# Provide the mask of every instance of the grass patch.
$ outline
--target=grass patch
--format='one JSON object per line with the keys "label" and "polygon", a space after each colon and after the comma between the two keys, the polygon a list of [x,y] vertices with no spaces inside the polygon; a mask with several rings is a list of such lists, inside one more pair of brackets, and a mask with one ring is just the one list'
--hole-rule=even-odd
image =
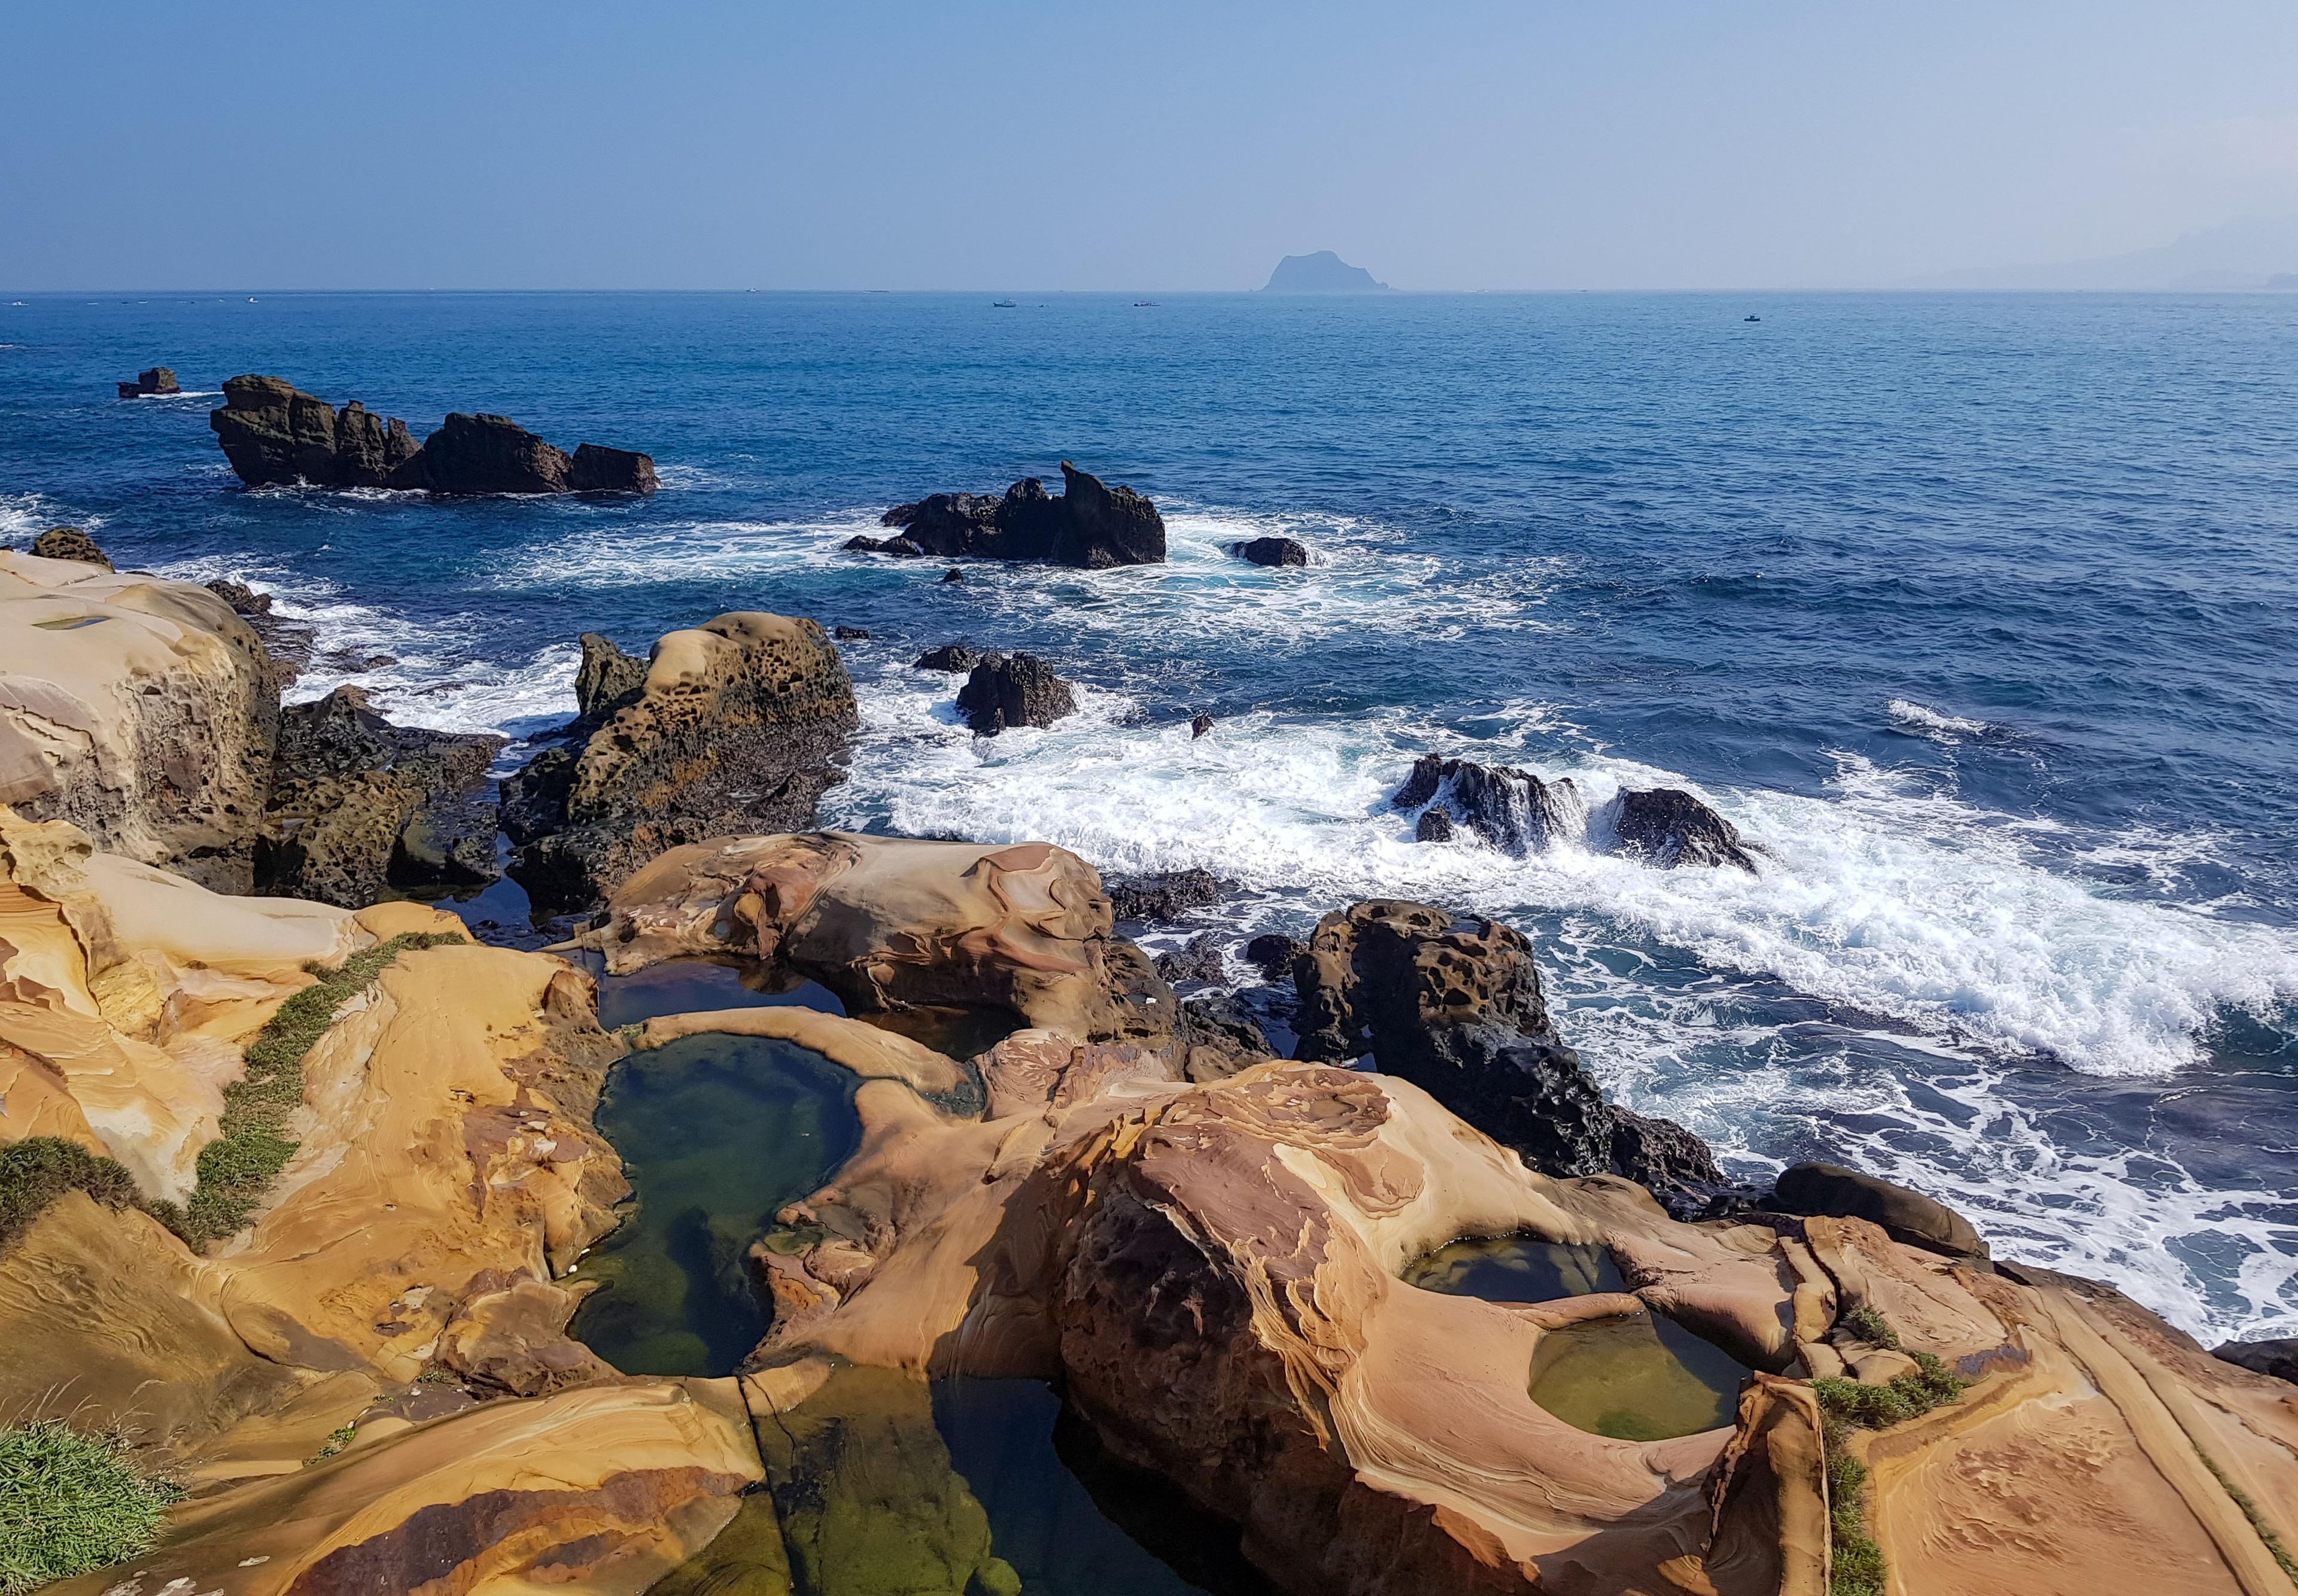
{"label": "grass patch", "polygon": [[0,1148],[0,1250],[7,1247],[21,1236],[55,1199],[70,1190],[81,1190],[96,1201],[115,1210],[139,1201],[134,1180],[122,1165],[62,1137],[30,1137]]}
{"label": "grass patch", "polygon": [[60,1419],[46,1419],[0,1428],[0,1596],[20,1596],[50,1583],[133,1558],[149,1548],[161,1526],[165,1508],[182,1494],[173,1484],[138,1471],[116,1436],[82,1435]]}
{"label": "grass patch", "polygon": [[1842,1315],[1839,1323],[1862,1341],[1910,1356],[1917,1367],[1880,1385],[1840,1377],[1816,1377],[1811,1384],[1823,1412],[1823,1435],[1829,1495],[1831,1551],[1830,1596],[1883,1596],[1887,1568],[1881,1549],[1864,1527],[1868,1469],[1848,1449],[1847,1439],[1853,1429],[1881,1428],[1911,1419],[1958,1399],[1970,1384],[1931,1352],[1905,1350],[1891,1327],[1872,1305],[1861,1304]]}
{"label": "grass patch", "polygon": [[186,1204],[153,1203],[152,1211],[195,1250],[244,1228],[299,1145],[285,1135],[289,1119],[303,1097],[302,1062],[343,1007],[402,952],[467,940],[458,933],[408,933],[351,956],[341,967],[305,966],[319,980],[289,996],[244,1051],[245,1076],[227,1087],[219,1137],[198,1154],[196,1187]]}
{"label": "grass patch", "polygon": [[2265,1521],[2255,1501],[2232,1482],[2210,1454],[2196,1446],[2197,1455],[2230,1498],[2244,1514],[2274,1560],[2294,1584],[2298,1586],[2298,1561]]}
{"label": "grass patch", "polygon": [[336,1455],[345,1449],[356,1436],[356,1425],[345,1425],[331,1432],[322,1448],[307,1461],[306,1467],[322,1462]]}

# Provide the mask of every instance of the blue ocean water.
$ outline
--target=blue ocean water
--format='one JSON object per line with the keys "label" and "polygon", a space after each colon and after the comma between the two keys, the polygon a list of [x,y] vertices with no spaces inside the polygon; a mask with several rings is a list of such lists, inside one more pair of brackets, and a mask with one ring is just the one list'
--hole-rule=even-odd
{"label": "blue ocean water", "polygon": [[[1244,889],[1208,923],[1295,930],[1358,896],[1406,895],[1505,917],[1537,937],[1563,1029],[1616,1095],[1694,1126],[1751,1176],[1812,1154],[1861,1163],[1954,1201],[2005,1253],[2111,1279],[2206,1339],[2298,1330],[2298,296],[1401,296],[1336,300],[971,295],[323,295],[46,296],[0,306],[0,539],[77,522],[125,564],[265,586],[347,657],[298,690],[357,679],[401,720],[530,732],[571,713],[575,633],[599,629],[630,647],[731,608],[762,608],[872,630],[847,650],[865,724],[828,818],[853,827],[1055,840],[1113,870],[1206,865]],[[430,428],[450,409],[506,412],[549,437],[649,450],[665,486],[644,503],[241,490],[205,426],[222,377],[264,370]],[[1570,773],[1600,798],[1622,783],[1691,785],[1764,848],[1763,872],[1664,871],[1569,848],[1531,859],[1417,844],[1385,797],[1427,749]],[[1056,473],[1062,458],[1153,495],[1168,515],[1170,564],[1103,574],[901,562],[838,552],[894,501]],[[1053,729],[976,742],[953,718],[954,680],[906,668],[920,649],[955,638],[1044,652],[1082,685],[1083,712]],[[1267,572],[1227,557],[1228,541],[1277,530],[1318,551],[1310,569]],[[157,361],[176,367],[191,396],[120,402],[111,384]]]}

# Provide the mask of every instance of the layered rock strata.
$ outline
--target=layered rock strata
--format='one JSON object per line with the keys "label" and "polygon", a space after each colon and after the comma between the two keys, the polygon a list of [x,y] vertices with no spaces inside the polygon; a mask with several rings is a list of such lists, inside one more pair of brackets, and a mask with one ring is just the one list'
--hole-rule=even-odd
{"label": "layered rock strata", "polygon": [[1049,496],[1038,478],[1019,480],[1003,494],[942,493],[886,511],[882,524],[899,532],[885,540],[857,535],[844,545],[848,550],[1045,562],[1088,569],[1162,562],[1166,556],[1166,528],[1153,502],[1128,487],[1111,488],[1063,460],[1063,493]]}
{"label": "layered rock strata", "polygon": [[211,426],[234,470],[248,486],[302,484],[329,488],[384,487],[468,494],[610,492],[652,493],[658,484],[650,456],[584,443],[570,457],[500,415],[453,413],[418,446],[403,421],[375,416],[355,400],[337,409],[279,377],[249,375],[225,381],[226,405],[211,412]]}

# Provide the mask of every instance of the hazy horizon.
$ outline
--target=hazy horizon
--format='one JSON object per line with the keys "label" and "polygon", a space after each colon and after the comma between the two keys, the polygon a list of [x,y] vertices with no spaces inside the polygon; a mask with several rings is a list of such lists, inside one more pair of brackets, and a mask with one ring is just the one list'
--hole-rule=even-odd
{"label": "hazy horizon", "polygon": [[645,18],[582,4],[543,12],[448,9],[38,12],[12,20],[13,77],[0,129],[17,158],[0,170],[0,292],[104,294],[372,290],[625,289],[1189,293],[1258,289],[1281,256],[1328,249],[1402,292],[1756,291],[2162,286],[2298,271],[2298,10],[2250,0],[2169,15],[2142,5],[1947,6],[1917,18],[1785,4],[1758,15],[1666,4],[1596,16],[1469,4],[1408,18],[1367,5],[1244,16],[1196,4],[1114,18],[1011,3],[962,15],[908,6],[835,17],[778,6],[697,4]]}

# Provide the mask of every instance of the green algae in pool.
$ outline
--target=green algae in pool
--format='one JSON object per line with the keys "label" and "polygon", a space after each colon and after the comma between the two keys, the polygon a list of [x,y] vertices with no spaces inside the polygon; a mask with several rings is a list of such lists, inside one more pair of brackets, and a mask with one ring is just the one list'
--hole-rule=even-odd
{"label": "green algae in pool", "polygon": [[1427,1290],[1495,1302],[1533,1303],[1599,1292],[1623,1292],[1627,1289],[1608,1251],[1601,1246],[1550,1243],[1533,1236],[1518,1234],[1492,1238],[1467,1238],[1449,1245],[1409,1264],[1401,1276],[1408,1284]]}
{"label": "green algae in pool", "polygon": [[1238,1551],[1238,1529],[1196,1507],[1170,1483],[1112,1459],[1049,1385],[1032,1379],[955,1378],[936,1381],[931,1391],[934,1419],[952,1461],[988,1517],[992,1551],[1017,1572],[1029,1596],[1273,1596],[1272,1588]]}
{"label": "green algae in pool", "polygon": [[1533,1355],[1529,1393],[1542,1408],[1580,1430],[1616,1439],[1649,1442],[1699,1433],[1733,1423],[1740,1388],[1750,1371],[1726,1353],[1662,1314],[1647,1311],[1585,1322],[1543,1333]]}
{"label": "green algae in pool", "polygon": [[629,1056],[614,1066],[598,1110],[597,1125],[623,1159],[636,1197],[619,1228],[580,1261],[574,1278],[603,1283],[579,1308],[570,1332],[617,1369],[638,1376],[717,1376],[730,1373],[765,1333],[765,1314],[743,1255],[781,1207],[815,1190],[859,1145],[855,1077],[811,1051],[779,1040],[703,1033]]}

